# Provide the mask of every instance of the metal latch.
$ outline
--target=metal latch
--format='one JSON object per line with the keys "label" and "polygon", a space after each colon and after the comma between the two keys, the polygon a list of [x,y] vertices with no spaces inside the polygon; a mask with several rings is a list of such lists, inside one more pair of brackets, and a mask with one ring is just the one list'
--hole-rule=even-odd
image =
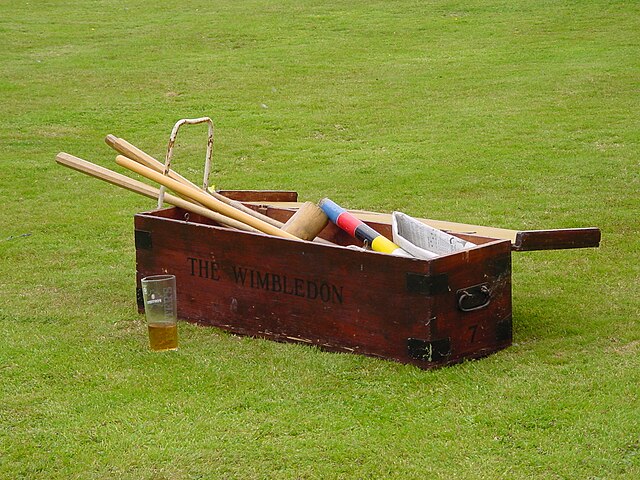
{"label": "metal latch", "polygon": [[406,286],[408,293],[414,293],[423,294],[428,296],[447,292],[449,291],[448,276],[447,274],[427,275],[411,272],[406,273]]}
{"label": "metal latch", "polygon": [[407,343],[408,354],[412,358],[429,362],[434,362],[442,360],[450,356],[451,354],[451,343],[450,338],[446,338],[429,341],[413,338],[408,338]]}

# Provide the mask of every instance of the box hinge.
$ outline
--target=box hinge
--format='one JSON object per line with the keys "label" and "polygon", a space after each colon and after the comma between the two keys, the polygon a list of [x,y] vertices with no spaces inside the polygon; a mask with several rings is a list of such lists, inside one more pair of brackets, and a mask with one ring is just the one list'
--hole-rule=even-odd
{"label": "box hinge", "polygon": [[504,342],[512,342],[512,316],[508,316],[497,323],[496,328],[496,340],[501,343]]}
{"label": "box hinge", "polygon": [[445,338],[437,340],[429,341],[413,338],[407,339],[408,355],[412,358],[429,362],[437,362],[447,358],[451,355],[451,345],[450,338]]}
{"label": "box hinge", "polygon": [[426,295],[431,295],[448,292],[449,291],[448,274],[427,275],[411,272],[406,273],[406,288],[409,293],[416,293]]}
{"label": "box hinge", "polygon": [[136,290],[136,299],[138,308],[140,311],[144,310],[144,301],[143,292],[141,287],[137,287]]}
{"label": "box hinge", "polygon": [[136,229],[134,233],[135,235],[135,249],[143,249],[148,250],[152,249],[152,241],[151,232],[142,230],[138,230]]}
{"label": "box hinge", "polygon": [[499,256],[492,259],[487,262],[487,273],[494,276],[502,276],[511,273],[511,264],[512,264],[510,251],[508,254]]}

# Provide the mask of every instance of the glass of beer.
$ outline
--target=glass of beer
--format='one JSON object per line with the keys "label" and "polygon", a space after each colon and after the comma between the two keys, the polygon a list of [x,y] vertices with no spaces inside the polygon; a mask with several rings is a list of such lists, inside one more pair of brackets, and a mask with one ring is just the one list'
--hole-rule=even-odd
{"label": "glass of beer", "polygon": [[146,277],[141,280],[144,302],[144,306],[148,329],[150,350],[157,351],[176,350],[178,346],[177,321],[176,279],[175,275],[156,275]]}

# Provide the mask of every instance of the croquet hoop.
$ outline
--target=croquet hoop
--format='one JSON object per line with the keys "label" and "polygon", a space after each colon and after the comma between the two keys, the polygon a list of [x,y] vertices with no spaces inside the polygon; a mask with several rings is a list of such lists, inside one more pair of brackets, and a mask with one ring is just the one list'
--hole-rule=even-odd
{"label": "croquet hoop", "polygon": [[[214,125],[212,121],[208,116],[194,119],[181,119],[175,124],[171,132],[166,155],[163,174],[167,177],[170,170],[174,147],[179,129],[183,125],[187,124],[192,125],[204,123],[208,123],[208,136],[204,169],[203,180],[203,190],[206,191],[208,190],[212,156],[214,133]],[[158,209],[163,208],[164,198],[166,187],[161,185],[159,192],[158,201]]]}

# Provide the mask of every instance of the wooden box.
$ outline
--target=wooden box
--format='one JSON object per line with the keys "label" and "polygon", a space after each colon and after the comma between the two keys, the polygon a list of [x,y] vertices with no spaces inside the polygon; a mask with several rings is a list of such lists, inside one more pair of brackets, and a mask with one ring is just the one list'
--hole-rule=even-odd
{"label": "wooden box", "polygon": [[[169,208],[135,215],[138,304],[141,310],[140,278],[153,274],[170,273],[177,276],[178,317],[185,320],[218,327],[239,334],[290,342],[300,342],[329,350],[375,356],[428,368],[485,356],[509,346],[512,340],[511,261],[512,241],[458,234],[478,245],[474,248],[427,261],[347,248],[356,241],[330,223],[320,236],[340,245],[288,240],[265,235],[242,232],[218,226],[211,221],[177,208]],[[294,212],[290,208],[261,208],[270,216],[284,220]],[[375,229],[390,237],[389,224],[367,222]]]}

